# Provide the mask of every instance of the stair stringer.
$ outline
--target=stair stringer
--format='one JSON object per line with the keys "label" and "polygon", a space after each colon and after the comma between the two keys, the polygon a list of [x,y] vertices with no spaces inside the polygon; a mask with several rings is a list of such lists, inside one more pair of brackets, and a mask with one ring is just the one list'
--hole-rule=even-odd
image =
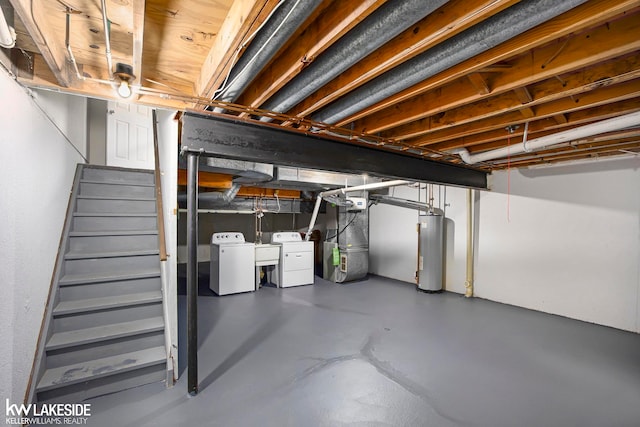
{"label": "stair stringer", "polygon": [[50,337],[50,327],[53,320],[51,314],[57,302],[58,288],[58,283],[62,275],[64,258],[68,245],[68,238],[73,219],[73,212],[75,211],[76,201],[79,190],[84,164],[79,163],[76,167],[74,178],[71,189],[59,245],[51,281],[38,337],[31,370],[24,399],[25,403],[31,403],[35,401],[35,397],[36,387],[38,380],[43,374],[43,361],[44,349],[47,341]]}

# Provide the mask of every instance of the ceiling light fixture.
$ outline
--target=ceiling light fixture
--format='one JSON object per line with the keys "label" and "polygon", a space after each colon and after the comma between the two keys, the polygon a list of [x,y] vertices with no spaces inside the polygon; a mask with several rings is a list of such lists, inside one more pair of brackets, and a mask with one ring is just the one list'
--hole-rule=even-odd
{"label": "ceiling light fixture", "polygon": [[132,92],[131,87],[131,82],[136,78],[133,73],[133,69],[131,65],[120,63],[116,63],[116,69],[114,75],[119,81],[117,88],[117,92],[119,96],[123,98],[127,98],[131,96]]}

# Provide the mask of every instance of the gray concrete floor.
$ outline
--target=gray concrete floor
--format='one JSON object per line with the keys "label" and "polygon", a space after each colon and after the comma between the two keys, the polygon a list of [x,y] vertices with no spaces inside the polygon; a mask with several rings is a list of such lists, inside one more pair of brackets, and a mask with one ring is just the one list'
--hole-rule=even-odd
{"label": "gray concrete floor", "polygon": [[[563,426],[640,426],[640,339],[639,335],[479,299],[468,299],[449,293],[432,295],[416,292],[412,285],[373,276],[367,280],[339,286],[316,278],[316,285],[281,290],[265,287],[255,293],[216,297],[202,285],[199,300],[199,354],[200,394],[192,398],[186,395],[186,371],[173,389],[154,384],[90,400],[93,406],[89,426],[403,426]],[[180,296],[180,333],[184,334],[184,298]],[[182,368],[186,353],[181,349]]]}

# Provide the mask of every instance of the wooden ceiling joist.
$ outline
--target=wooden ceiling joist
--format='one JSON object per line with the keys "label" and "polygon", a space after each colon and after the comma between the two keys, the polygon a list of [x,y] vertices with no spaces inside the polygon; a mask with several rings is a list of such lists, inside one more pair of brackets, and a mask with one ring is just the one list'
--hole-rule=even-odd
{"label": "wooden ceiling joist", "polygon": [[11,0],[11,4],[25,26],[38,49],[60,86],[68,87],[73,80],[68,64],[67,57],[63,42],[65,42],[58,37],[59,33],[51,24],[56,20],[61,20],[64,24],[66,17],[62,12],[57,16],[52,16],[46,13],[43,7],[42,3],[31,0]]}
{"label": "wooden ceiling joist", "polygon": [[[198,171],[198,186],[205,188],[227,189],[232,186],[232,182],[233,176],[227,174],[223,174],[204,171]],[[187,171],[183,169],[178,169],[178,185],[183,186],[187,186]]]}
{"label": "wooden ceiling joist", "polygon": [[133,41],[132,64],[133,72],[136,79],[134,85],[137,87],[141,86],[144,78],[142,69],[143,59],[144,34],[145,22],[145,16],[146,0],[133,0],[132,9],[133,7]]}
{"label": "wooden ceiling joist", "polygon": [[[618,144],[640,143],[640,132],[636,130],[632,132],[627,131],[617,132],[610,132],[605,134],[588,137],[557,144],[529,152],[520,153],[510,157],[514,160],[522,160],[534,156],[543,154],[548,155],[552,154],[565,153],[571,150],[599,147],[603,147],[607,145]],[[501,163],[502,159],[497,159],[491,162],[497,164]]]}
{"label": "wooden ceiling joist", "polygon": [[[574,111],[582,110],[626,100],[634,101],[640,105],[640,79],[585,93],[577,102],[571,98],[565,98],[545,104],[540,105],[536,107],[536,119],[548,118],[561,113],[569,114]],[[511,125],[524,123],[521,114],[517,111],[477,120],[473,120],[459,126],[448,126],[444,124],[435,127],[432,122],[429,134],[424,134],[417,138],[407,140],[410,144],[418,146],[427,146],[452,139],[475,134],[481,132],[504,128]]]}
{"label": "wooden ceiling joist", "polygon": [[498,162],[493,162],[491,166],[495,169],[503,169],[509,167],[523,167],[543,163],[555,163],[564,160],[600,156],[604,154],[620,152],[622,150],[627,151],[640,150],[640,142],[636,140],[628,143],[620,141],[610,141],[605,143],[580,145],[569,149],[553,150],[531,154],[525,157],[516,157],[509,160],[502,160]]}
{"label": "wooden ceiling joist", "polygon": [[[427,119],[422,119],[400,127],[382,133],[383,137],[397,139],[406,139],[423,135],[436,130],[441,127],[458,125],[518,110],[527,118],[538,117],[544,114],[544,109],[533,108],[566,98],[573,98],[575,102],[586,93],[596,91],[601,88],[631,81],[640,78],[640,69],[638,69],[638,58],[632,57],[612,63],[599,64],[587,72],[580,72],[565,76],[563,85],[559,85],[556,79],[550,79],[531,87],[536,93],[537,98],[522,108],[521,97],[514,92],[508,92],[474,103],[469,103],[461,107],[450,109],[445,112]],[[633,91],[637,84],[626,87]],[[528,110],[528,114],[523,114],[524,110]]]}
{"label": "wooden ceiling joist", "polygon": [[288,113],[293,116],[304,117],[325,106],[354,89],[412,57],[443,41],[517,2],[513,0],[452,0],[443,6],[434,14],[427,17],[405,31],[378,50],[344,72],[339,76],[302,102]]}
{"label": "wooden ceiling joist", "polygon": [[[597,63],[638,51],[640,47],[640,40],[636,35],[640,30],[640,20],[637,13],[617,21],[601,26],[569,41],[563,50],[563,54],[544,67],[542,66],[557,50],[555,43],[542,46],[510,60],[513,67],[492,77],[492,96],[515,90],[542,80],[551,78],[585,68]],[[473,87],[458,78],[438,91],[431,90],[387,108],[353,123],[354,133],[377,133],[424,117],[489,97],[475,92]],[[441,79],[436,76],[432,86],[437,87]],[[564,82],[557,81],[559,89],[565,86]],[[541,96],[534,93],[533,98]],[[589,80],[587,75],[582,80]]]}
{"label": "wooden ceiling joist", "polygon": [[[583,110],[575,111],[567,115],[567,124],[558,124],[552,117],[529,122],[529,140],[557,132],[572,129],[587,124],[640,110],[640,103],[636,100],[631,99]],[[522,141],[524,127],[520,126],[513,134],[508,134],[505,130],[499,128],[491,131],[479,133],[466,138],[460,138],[434,145],[429,148],[445,151],[465,146],[472,154],[506,146],[507,138],[518,142]]]}
{"label": "wooden ceiling joist", "polygon": [[278,4],[278,0],[235,0],[232,5],[219,31],[215,36],[213,44],[202,66],[197,80],[195,84],[195,92],[198,96],[211,99],[216,89],[222,84],[234,61],[246,40],[267,18],[271,12]]}
{"label": "wooden ceiling joist", "polygon": [[535,111],[530,107],[521,107],[523,108],[519,108],[518,110],[525,119],[530,119],[535,117],[536,115]]}
{"label": "wooden ceiling joist", "polygon": [[[453,81],[470,73],[509,59],[557,39],[604,23],[623,14],[632,15],[638,12],[632,8],[640,6],[639,0],[594,0],[583,4],[500,45],[459,64],[452,67],[448,70],[413,86],[401,92],[338,122],[337,126],[344,126],[350,123],[425,92]],[[356,132],[359,127],[353,126]],[[493,92],[498,88],[492,87]]]}
{"label": "wooden ceiling joist", "polygon": [[257,108],[290,80],[300,73],[303,69],[337,40],[388,0],[367,0],[357,2],[343,1],[334,1],[330,7],[323,11],[322,15],[317,19],[298,36],[293,43],[284,50],[254,81],[245,91],[237,103]]}
{"label": "wooden ceiling joist", "polygon": [[243,187],[239,190],[238,195],[240,197],[262,198],[283,199],[299,199],[301,195],[301,192],[297,190],[292,190],[274,189],[254,187]]}

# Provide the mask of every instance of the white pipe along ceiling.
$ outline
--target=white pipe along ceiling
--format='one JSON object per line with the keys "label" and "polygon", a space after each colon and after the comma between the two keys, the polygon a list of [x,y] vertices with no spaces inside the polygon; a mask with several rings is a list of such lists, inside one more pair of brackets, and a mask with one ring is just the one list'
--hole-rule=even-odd
{"label": "white pipe along ceiling", "polygon": [[16,33],[13,27],[10,26],[5,17],[5,15],[0,2],[0,47],[7,49],[10,49],[14,47],[16,42]]}
{"label": "white pipe along ceiling", "polygon": [[523,142],[510,146],[497,149],[476,154],[470,154],[467,150],[463,148],[455,150],[454,153],[459,155],[464,162],[468,164],[476,164],[482,162],[531,151],[553,145],[609,132],[640,126],[640,111],[589,124],[581,127],[526,141],[526,133]]}

